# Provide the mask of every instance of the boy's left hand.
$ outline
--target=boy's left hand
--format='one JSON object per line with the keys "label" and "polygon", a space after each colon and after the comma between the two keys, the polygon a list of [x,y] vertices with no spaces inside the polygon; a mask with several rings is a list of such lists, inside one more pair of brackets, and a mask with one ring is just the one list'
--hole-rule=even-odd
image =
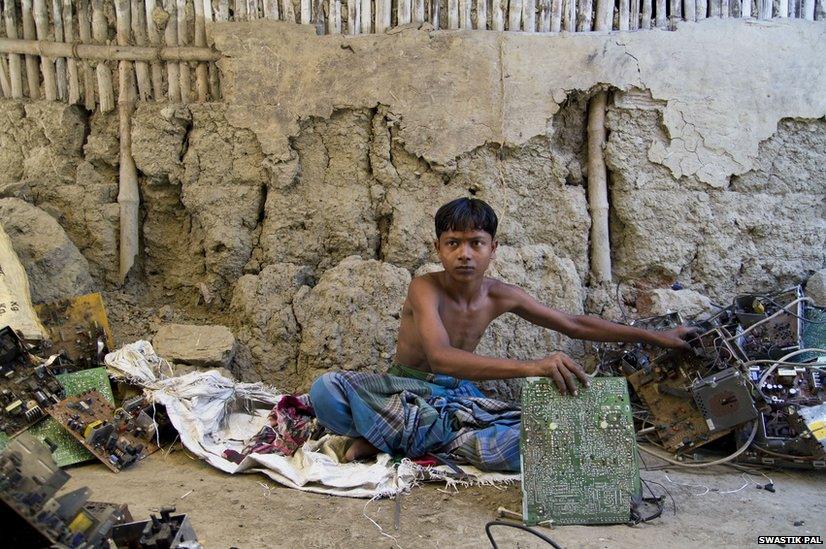
{"label": "boy's left hand", "polygon": [[689,341],[697,336],[700,331],[697,327],[686,327],[682,326],[669,330],[658,332],[658,345],[665,348],[689,350],[691,347]]}

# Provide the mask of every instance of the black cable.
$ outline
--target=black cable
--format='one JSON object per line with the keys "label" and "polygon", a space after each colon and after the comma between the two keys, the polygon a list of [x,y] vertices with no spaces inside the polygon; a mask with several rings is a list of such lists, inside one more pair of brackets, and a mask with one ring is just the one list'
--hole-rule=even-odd
{"label": "black cable", "polygon": [[654,496],[655,495],[649,486],[647,486],[647,483],[655,484],[661,487],[669,497],[671,499],[673,507],[673,513],[675,517],[677,514],[677,506],[672,494],[664,485],[656,481],[643,479],[641,478],[642,482],[646,484],[650,493]]}
{"label": "black cable", "polygon": [[485,531],[492,545],[493,549],[499,549],[490,531],[491,526],[506,526],[526,531],[538,537],[549,544],[556,549],[563,549],[550,538],[530,527],[516,523],[497,520],[488,522],[485,526]]}

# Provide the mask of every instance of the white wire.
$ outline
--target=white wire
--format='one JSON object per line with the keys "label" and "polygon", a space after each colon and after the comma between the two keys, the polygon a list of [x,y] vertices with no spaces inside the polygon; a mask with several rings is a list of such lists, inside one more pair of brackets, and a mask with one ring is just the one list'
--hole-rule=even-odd
{"label": "white wire", "polygon": [[726,342],[743,336],[757,327],[784,313],[790,314],[791,312],[786,310],[802,301],[813,302],[809,297],[801,297],[791,302],[773,314],[761,320],[750,326],[738,334],[736,334],[725,339]]}
{"label": "white wire", "polygon": [[753,441],[757,433],[759,423],[755,421],[750,435],[747,441],[735,452],[727,457],[709,462],[683,463],[675,460],[654,450],[647,448],[639,444],[637,445],[639,449],[647,453],[674,465],[689,468],[693,468],[708,467],[726,463],[733,460],[745,451]]}
{"label": "white wire", "polygon": [[[764,372],[757,384],[757,389],[762,395],[762,388],[767,378],[777,369],[778,365],[785,362],[790,358],[799,354],[812,352],[826,354],[826,349],[814,348],[807,348],[805,349],[801,349],[788,354],[782,357],[772,366]],[[798,366],[816,369],[820,369],[823,367],[812,364],[804,364],[800,363]]]}

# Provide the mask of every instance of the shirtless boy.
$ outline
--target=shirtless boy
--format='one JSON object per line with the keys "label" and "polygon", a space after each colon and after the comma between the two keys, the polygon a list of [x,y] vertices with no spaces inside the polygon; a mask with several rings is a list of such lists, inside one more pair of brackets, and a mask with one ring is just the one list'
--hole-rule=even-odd
{"label": "shirtless boy", "polygon": [[310,396],[320,423],[332,431],[355,438],[345,453],[345,460],[361,459],[375,454],[378,450],[418,457],[423,453],[444,453],[489,470],[518,470],[518,408],[484,397],[473,384],[463,380],[485,380],[540,376],[550,377],[561,393],[577,396],[579,384],[587,386],[589,378],[577,363],[560,351],[537,360],[526,361],[478,355],[474,352],[487,326],[501,314],[512,313],[532,323],[577,339],[608,342],[640,342],[668,348],[689,348],[685,339],[693,332],[686,327],[656,333],[584,315],[571,315],[545,306],[518,287],[484,275],[499,246],[495,238],[498,221],[495,213],[482,199],[460,198],[442,206],[435,215],[436,238],[434,245],[444,270],[416,277],[411,282],[403,308],[394,364],[385,376],[347,372],[326,374],[314,383]]}

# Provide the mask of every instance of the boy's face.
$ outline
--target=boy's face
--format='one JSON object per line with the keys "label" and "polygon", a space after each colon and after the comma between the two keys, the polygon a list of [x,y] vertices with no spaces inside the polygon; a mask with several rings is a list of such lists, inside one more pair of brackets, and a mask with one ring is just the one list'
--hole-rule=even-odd
{"label": "boy's face", "polygon": [[472,231],[446,231],[441,234],[438,240],[434,241],[435,249],[446,272],[455,279],[469,281],[483,277],[491,261],[494,257],[498,244],[486,231],[476,230]]}

